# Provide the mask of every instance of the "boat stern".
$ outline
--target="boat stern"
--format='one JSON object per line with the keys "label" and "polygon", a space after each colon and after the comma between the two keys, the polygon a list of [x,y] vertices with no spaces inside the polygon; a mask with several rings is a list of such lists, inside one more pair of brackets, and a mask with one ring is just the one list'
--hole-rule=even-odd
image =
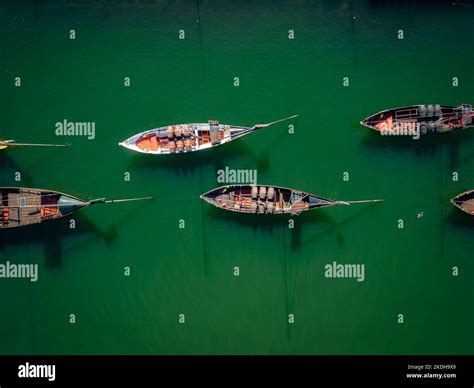
{"label": "boat stern", "polygon": [[329,206],[332,206],[338,202],[324,198],[311,194],[305,194],[306,196],[305,201],[308,205],[308,210],[318,208]]}
{"label": "boat stern", "polygon": [[75,212],[88,205],[88,203],[81,200],[75,197],[64,194],[61,194],[57,202],[60,206],[59,210],[62,216],[68,215]]}

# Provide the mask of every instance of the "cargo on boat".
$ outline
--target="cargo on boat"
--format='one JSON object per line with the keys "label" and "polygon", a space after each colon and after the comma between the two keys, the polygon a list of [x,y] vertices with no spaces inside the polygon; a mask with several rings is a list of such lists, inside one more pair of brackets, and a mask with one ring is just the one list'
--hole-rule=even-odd
{"label": "cargo on boat", "polygon": [[210,120],[208,123],[197,123],[173,125],[166,126],[146,131],[133,136],[126,140],[119,143],[119,145],[137,152],[156,155],[167,154],[183,153],[202,150],[212,148],[229,142],[251,133],[258,129],[267,127],[274,124],[297,117],[296,115],[290,117],[265,124],[257,124],[252,127],[246,127],[222,124],[217,121]]}
{"label": "cargo on boat", "polygon": [[274,214],[291,214],[296,215],[308,210],[324,207],[340,205],[349,205],[352,203],[377,202],[383,200],[342,201],[337,201],[328,199],[304,192],[282,187],[270,185],[231,185],[217,188],[201,195],[201,198],[207,202],[219,208],[231,211],[243,213]]}
{"label": "cargo on boat", "polygon": [[48,220],[58,219],[71,214],[85,207],[96,204],[105,203],[123,202],[146,199],[151,199],[152,197],[115,200],[107,200],[103,198],[87,201],[82,200],[76,197],[56,191],[27,188],[5,187],[0,188],[1,200],[0,229],[20,227],[34,224],[38,224]]}
{"label": "cargo on boat", "polygon": [[430,133],[439,133],[452,131],[456,129],[471,127],[473,124],[474,111],[471,105],[463,104],[459,106],[433,105],[415,105],[385,110],[375,114],[360,122],[362,125],[379,132],[381,135],[424,135]]}
{"label": "cargo on boat", "polygon": [[451,198],[451,203],[458,208],[464,212],[470,215],[474,215],[474,190],[469,190],[458,195],[452,199]]}

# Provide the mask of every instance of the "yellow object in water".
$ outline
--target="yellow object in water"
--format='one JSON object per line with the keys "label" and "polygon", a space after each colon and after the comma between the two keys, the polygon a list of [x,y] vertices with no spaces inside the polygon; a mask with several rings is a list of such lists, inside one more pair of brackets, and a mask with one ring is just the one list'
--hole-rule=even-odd
{"label": "yellow object in water", "polygon": [[8,148],[8,143],[12,142],[14,140],[5,140],[7,141],[0,140],[0,150]]}

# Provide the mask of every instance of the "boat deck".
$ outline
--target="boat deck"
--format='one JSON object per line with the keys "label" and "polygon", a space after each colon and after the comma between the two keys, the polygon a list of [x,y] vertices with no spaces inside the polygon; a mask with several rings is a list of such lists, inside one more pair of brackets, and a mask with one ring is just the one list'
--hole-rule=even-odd
{"label": "boat deck", "polygon": [[270,198],[264,191],[263,195],[261,191],[255,193],[253,198],[250,188],[238,188],[230,193],[227,192],[220,194],[215,197],[207,198],[206,200],[216,206],[228,210],[246,213],[271,214],[298,214],[310,208],[307,202],[303,200],[307,195],[298,196],[293,199],[288,189],[286,193],[277,188]]}
{"label": "boat deck", "polygon": [[41,198],[40,193],[30,192],[23,193],[8,193],[8,201],[9,215],[8,226],[11,227],[27,225],[41,222],[40,204]]}
{"label": "boat deck", "polygon": [[209,124],[187,124],[183,125],[179,125],[160,128],[144,135],[138,138],[135,143],[138,148],[146,152],[156,152],[160,150],[171,153],[196,150],[208,144],[216,145],[221,143],[226,138],[226,134],[230,137],[229,126],[218,125],[212,132]]}

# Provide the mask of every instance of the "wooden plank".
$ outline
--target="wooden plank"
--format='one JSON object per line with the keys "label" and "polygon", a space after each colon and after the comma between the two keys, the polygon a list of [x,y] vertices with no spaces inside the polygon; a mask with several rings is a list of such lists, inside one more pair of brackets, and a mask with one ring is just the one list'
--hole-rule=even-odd
{"label": "wooden plank", "polygon": [[[41,221],[40,209],[41,201],[41,197],[39,193],[26,191],[26,192],[17,193],[13,193],[9,194],[8,199],[9,206],[11,206],[10,211],[12,215],[15,214],[15,220],[21,225],[28,225],[33,223],[37,223]],[[27,206],[24,208],[20,206],[20,200],[22,197],[25,201],[22,205]]]}

